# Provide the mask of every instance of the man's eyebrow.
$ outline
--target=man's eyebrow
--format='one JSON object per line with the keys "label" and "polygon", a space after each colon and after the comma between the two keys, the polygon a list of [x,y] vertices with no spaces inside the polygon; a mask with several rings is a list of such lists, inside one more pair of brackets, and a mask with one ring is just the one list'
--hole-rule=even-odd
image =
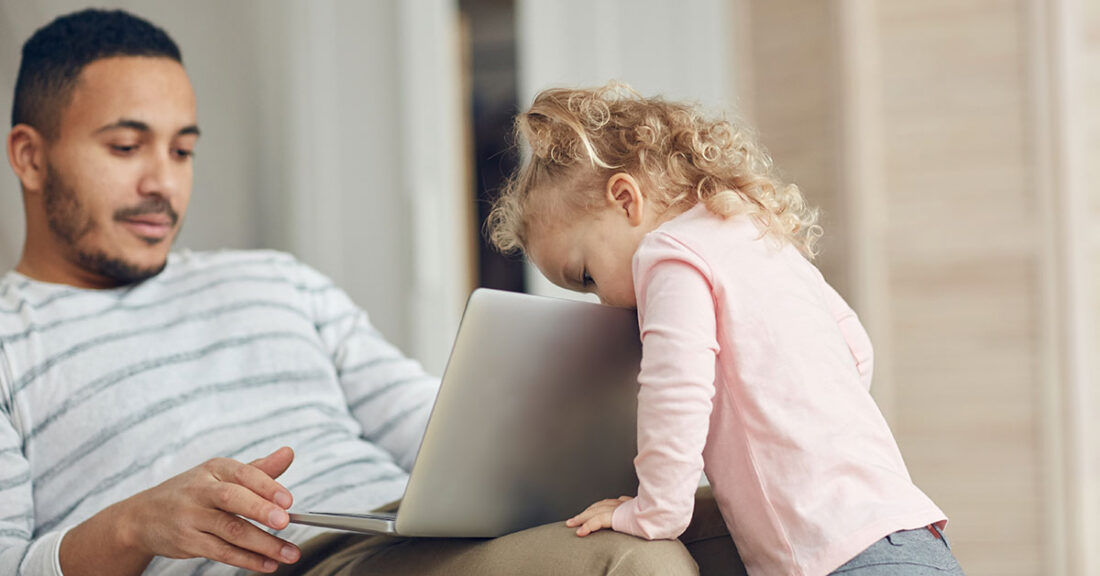
{"label": "man's eyebrow", "polygon": [[142,132],[150,132],[151,128],[147,123],[136,120],[121,119],[113,123],[104,126],[95,131],[96,134],[118,129],[130,129]]}
{"label": "man's eyebrow", "polygon": [[[120,119],[120,120],[102,127],[96,131],[96,134],[118,129],[129,129],[141,132],[152,132],[151,127],[146,123],[141,121],[128,119]],[[199,136],[201,133],[197,125],[189,125],[179,130],[176,135],[181,136],[190,135]]]}

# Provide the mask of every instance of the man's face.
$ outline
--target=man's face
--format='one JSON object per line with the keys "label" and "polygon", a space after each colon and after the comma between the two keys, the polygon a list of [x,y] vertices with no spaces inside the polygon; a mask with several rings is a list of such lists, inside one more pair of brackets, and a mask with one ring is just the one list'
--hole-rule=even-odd
{"label": "man's face", "polygon": [[187,208],[192,184],[192,154],[197,138],[195,95],[182,65],[168,58],[117,57],[95,61],[82,70],[69,105],[62,113],[59,133],[47,149],[47,165],[42,200],[53,242],[65,258],[85,272],[119,285],[146,279],[162,270]]}

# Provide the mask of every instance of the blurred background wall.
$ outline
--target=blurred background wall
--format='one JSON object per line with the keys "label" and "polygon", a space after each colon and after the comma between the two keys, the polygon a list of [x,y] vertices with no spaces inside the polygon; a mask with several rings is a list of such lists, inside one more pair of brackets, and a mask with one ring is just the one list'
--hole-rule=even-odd
{"label": "blurred background wall", "polygon": [[742,90],[749,111],[780,166],[825,210],[826,244],[820,266],[861,315],[877,347],[874,395],[890,422],[915,479],[952,517],[955,548],[968,574],[1099,574],[1098,545],[1096,390],[1097,324],[1098,198],[1094,183],[1100,154],[1100,98],[1097,93],[1098,2],[1044,1],[742,0]]}
{"label": "blurred background wall", "polygon": [[[470,285],[466,236],[470,236],[461,134],[463,111],[459,78],[460,57],[457,5],[447,0],[281,2],[200,0],[182,3],[130,1],[95,4],[128,9],[165,28],[182,48],[184,62],[196,91],[202,138],[197,149],[192,203],[177,248],[207,249],[264,247],[290,251],[330,276],[368,310],[374,322],[402,348],[437,373],[442,370]],[[80,0],[0,1],[0,83],[0,109],[9,115],[21,44],[36,30],[58,15],[89,6]],[[22,243],[22,206],[17,180],[8,172],[0,180],[0,270],[15,265]]]}
{"label": "blurred background wall", "polygon": [[[478,233],[488,200],[518,160],[509,135],[511,116],[544,87],[626,80],[644,93],[689,100],[755,125],[780,168],[822,210],[826,234],[818,266],[860,314],[876,345],[875,396],[892,426],[915,479],[952,518],[948,533],[968,575],[1100,575],[1100,347],[1100,105],[1100,1],[1084,0],[384,0],[129,2],[106,3],[132,10],[167,29],[179,43],[199,100],[200,141],[192,205],[178,248],[271,248],[289,251],[337,280],[396,344],[437,373],[443,369],[465,297],[477,285],[558,295],[529,266],[486,249]],[[77,0],[0,1],[0,104],[7,115],[23,40],[58,14],[83,7]],[[22,210],[17,181],[0,176],[0,270],[15,265],[22,242]]]}

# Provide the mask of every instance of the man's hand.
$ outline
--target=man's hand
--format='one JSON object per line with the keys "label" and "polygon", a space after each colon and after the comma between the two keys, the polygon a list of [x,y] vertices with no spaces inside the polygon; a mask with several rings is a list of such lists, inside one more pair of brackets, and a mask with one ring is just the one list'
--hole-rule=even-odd
{"label": "man's hand", "polygon": [[285,528],[289,522],[288,509],[293,501],[290,493],[274,480],[288,468],[293,459],[293,452],[288,448],[281,448],[270,455],[246,465],[230,459],[213,459],[136,496],[132,501],[135,523],[132,535],[138,548],[150,554],[175,558],[202,557],[257,572],[273,572],[280,562],[291,563],[298,560],[299,552],[295,546],[271,535],[243,519],[249,519],[277,530]]}
{"label": "man's hand", "polygon": [[298,561],[301,552],[292,544],[267,533],[244,519],[249,519],[277,530],[285,528],[289,522],[288,509],[293,501],[289,491],[274,480],[288,468],[294,456],[290,448],[284,447],[265,457],[247,464],[224,458],[213,459],[104,510],[114,521],[107,524],[116,534],[109,542],[103,542],[104,534],[96,536],[90,522],[77,526],[63,539],[61,552],[62,570],[66,575],[85,573],[89,561],[104,552],[94,552],[95,542],[124,551],[126,558],[115,557],[121,564],[145,566],[155,556],[174,558],[204,558],[258,572],[274,572],[280,563],[292,563]]}
{"label": "man's hand", "polygon": [[622,496],[617,499],[608,499],[602,500],[590,506],[583,512],[566,521],[566,525],[570,527],[578,526],[577,535],[583,537],[598,530],[612,527],[612,517],[615,509],[625,502],[630,501],[632,497]]}

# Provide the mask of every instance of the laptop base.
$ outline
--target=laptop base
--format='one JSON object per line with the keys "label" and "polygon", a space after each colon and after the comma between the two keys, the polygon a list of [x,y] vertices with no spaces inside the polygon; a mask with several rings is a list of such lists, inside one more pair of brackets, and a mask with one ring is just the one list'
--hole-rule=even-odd
{"label": "laptop base", "polygon": [[290,513],[290,521],[294,523],[370,534],[396,534],[396,513],[366,513],[362,514],[340,513],[308,512],[310,513]]}

